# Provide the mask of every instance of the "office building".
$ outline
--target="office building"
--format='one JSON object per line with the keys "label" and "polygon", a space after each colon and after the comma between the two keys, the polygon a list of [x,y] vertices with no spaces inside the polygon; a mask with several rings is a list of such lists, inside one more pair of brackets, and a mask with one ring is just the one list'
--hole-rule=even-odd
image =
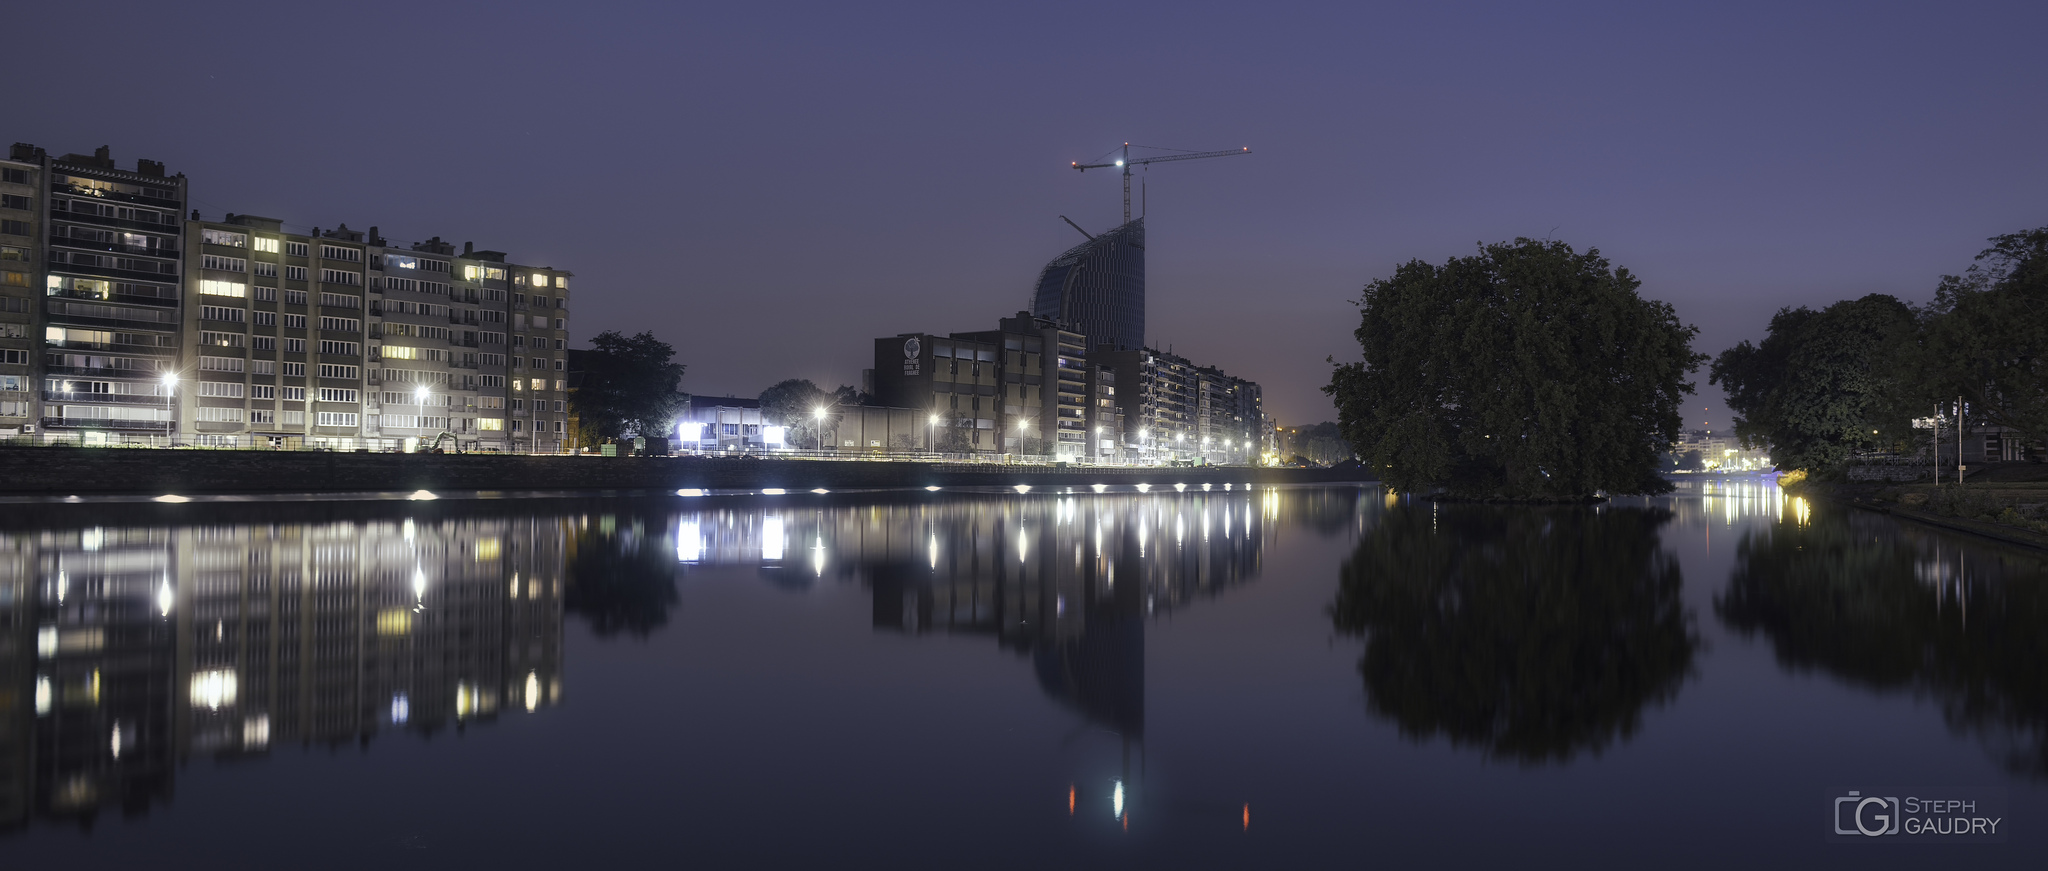
{"label": "office building", "polygon": [[1035,288],[1031,313],[1040,318],[1067,324],[1099,346],[1106,345],[1118,349],[1137,349],[1145,346],[1145,220],[1141,217],[1071,248],[1048,263],[1041,272]]}

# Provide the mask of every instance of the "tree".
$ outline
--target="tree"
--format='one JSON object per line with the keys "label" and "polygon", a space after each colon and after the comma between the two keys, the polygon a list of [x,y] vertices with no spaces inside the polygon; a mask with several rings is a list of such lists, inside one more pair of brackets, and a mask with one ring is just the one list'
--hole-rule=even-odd
{"label": "tree", "polygon": [[1962,276],[1944,276],[1927,319],[1923,352],[1914,370],[1922,376],[1923,400],[1962,396],[1975,420],[2017,430],[2029,441],[2048,440],[2048,227],[1991,238],[1992,244]]}
{"label": "tree", "polygon": [[[787,440],[794,447],[823,447],[823,433],[837,424],[840,414],[834,409],[839,397],[823,390],[807,379],[786,379],[761,392],[759,399],[764,423],[788,427]],[[822,421],[817,414],[821,408],[826,412]]]}
{"label": "tree", "polygon": [[678,386],[686,366],[673,362],[674,348],[646,331],[630,337],[616,331],[605,331],[592,338],[592,349],[580,355],[584,364],[581,379],[572,399],[587,443],[630,436],[666,437],[687,401]]}
{"label": "tree", "polygon": [[1685,375],[1705,359],[1689,348],[1697,329],[1680,323],[1669,305],[1640,298],[1638,279],[1624,268],[1614,268],[1594,249],[1579,255],[1564,243],[1516,239],[1437,266],[1414,260],[1366,287],[1360,300],[1362,362],[1338,366],[1325,390],[1337,403],[1341,431],[1356,453],[1389,484],[1402,490],[1443,486],[1456,496],[1573,500],[1604,490],[1617,493],[1665,492],[1671,485],[1657,475],[1662,457],[1679,434],[1681,396],[1694,390]]}
{"label": "tree", "polygon": [[1905,364],[1917,342],[1918,325],[1913,310],[1893,296],[1872,294],[1859,299],[1835,303],[1817,312],[1803,307],[1782,309],[1773,317],[1766,338],[1756,347],[1745,341],[1723,352],[1710,368],[1710,382],[1724,385],[1738,434],[1748,446],[1767,448],[1778,467],[1820,469],[1840,465],[1859,451],[1898,447],[1912,440],[1909,405],[1915,396]]}

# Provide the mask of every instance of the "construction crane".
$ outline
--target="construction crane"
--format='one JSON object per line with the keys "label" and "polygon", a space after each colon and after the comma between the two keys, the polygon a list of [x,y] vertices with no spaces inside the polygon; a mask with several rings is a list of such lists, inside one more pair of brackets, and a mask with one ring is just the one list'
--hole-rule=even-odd
{"label": "construction crane", "polygon": [[1081,164],[1076,162],[1071,165],[1084,173],[1087,169],[1120,168],[1123,182],[1123,219],[1125,224],[1131,221],[1129,187],[1132,166],[1175,161],[1221,157],[1249,154],[1249,149],[1178,153],[1174,154],[1133,159],[1129,155],[1130,143],[1126,142],[1121,148],[1121,157],[1109,163]]}

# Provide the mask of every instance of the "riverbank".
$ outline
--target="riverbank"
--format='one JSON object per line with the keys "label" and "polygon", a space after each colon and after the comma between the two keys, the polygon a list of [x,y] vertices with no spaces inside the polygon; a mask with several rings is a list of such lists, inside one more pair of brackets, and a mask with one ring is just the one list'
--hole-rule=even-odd
{"label": "riverbank", "polygon": [[1289,469],[1238,467],[1066,467],[1000,464],[659,457],[535,456],[488,454],[423,454],[287,451],[165,450],[34,447],[0,449],[0,494],[27,495],[278,493],[397,491],[784,489],[793,490],[1046,485],[1301,484],[1364,481],[1357,470]]}
{"label": "riverbank", "polygon": [[2048,469],[2035,464],[2004,464],[2015,468],[2000,467],[1971,474],[1963,484],[1901,484],[1878,481],[1823,481],[1808,479],[1784,486],[1785,491],[1793,495],[1826,500],[1937,527],[1974,534],[2032,548],[2048,550],[2048,480]]}

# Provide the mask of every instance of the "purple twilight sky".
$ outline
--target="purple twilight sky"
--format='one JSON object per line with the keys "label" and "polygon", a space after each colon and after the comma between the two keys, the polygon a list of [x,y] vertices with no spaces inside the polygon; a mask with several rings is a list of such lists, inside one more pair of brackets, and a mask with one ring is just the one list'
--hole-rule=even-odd
{"label": "purple twilight sky", "polygon": [[[1407,258],[1442,260],[1484,241],[1550,236],[1604,252],[1700,329],[1700,351],[1760,337],[1774,309],[1884,291],[1923,303],[1941,274],[1963,270],[1988,236],[2048,223],[2048,3],[1075,4],[1022,4],[118,4],[29,4],[14,10],[4,136],[65,153],[109,144],[120,162],[153,157],[191,178],[197,208],[277,216],[296,226],[377,225],[394,240],[440,236],[576,272],[574,335],[650,328],[679,348],[692,392],[753,394],[784,376],[856,384],[877,335],[983,329],[1024,305],[1041,264],[1080,238],[1058,215],[1100,232],[1118,220],[1116,176],[1069,169],[1126,141],[1188,149],[1253,148],[1251,157],[1172,164],[1148,173],[1162,208],[1149,216],[1149,339],[1265,384],[1268,411],[1289,425],[1330,418],[1325,357],[1354,358],[1352,297]],[[1704,375],[1688,424],[1728,419]]]}

